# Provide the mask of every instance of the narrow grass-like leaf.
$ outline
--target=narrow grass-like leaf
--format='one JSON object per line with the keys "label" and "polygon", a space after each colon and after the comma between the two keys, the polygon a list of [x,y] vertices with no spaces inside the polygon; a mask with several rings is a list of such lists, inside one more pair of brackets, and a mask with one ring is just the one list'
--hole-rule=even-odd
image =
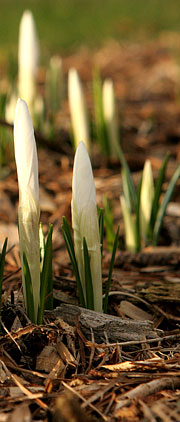
{"label": "narrow grass-like leaf", "polygon": [[162,202],[159,208],[159,209],[156,220],[153,233],[153,244],[156,245],[157,245],[159,233],[162,225],[163,220],[166,210],[168,204],[170,200],[174,190],[176,184],[180,176],[180,166],[179,164],[173,175],[169,183],[168,187],[166,191]]}
{"label": "narrow grass-like leaf", "polygon": [[110,265],[109,270],[108,278],[106,288],[105,296],[103,305],[104,313],[108,312],[107,311],[108,302],[109,292],[111,282],[112,274],[115,258],[118,242],[119,230],[119,226],[118,226],[115,237],[112,253]]}
{"label": "narrow grass-like leaf", "polygon": [[130,200],[131,208],[131,212],[134,212],[136,207],[137,201],[137,196],[135,187],[131,174],[128,164],[125,158],[124,154],[120,145],[118,145],[117,148],[117,154],[121,163],[122,167],[122,168],[124,171],[124,176],[122,177],[126,178],[126,189],[128,193],[128,203]]}
{"label": "narrow grass-like leaf", "polygon": [[141,191],[142,181],[142,177],[141,177],[138,189],[137,196],[136,213],[136,251],[138,252],[141,248],[141,241],[140,224],[140,205]]}
{"label": "narrow grass-like leaf", "polygon": [[[52,233],[53,227],[54,226],[50,225],[47,239],[45,247],[45,252],[42,271],[41,274],[40,298],[39,304],[38,315],[38,324],[42,324],[43,320],[45,306],[46,300],[48,294],[52,295],[53,292],[52,287]],[[50,289],[51,287],[51,291],[47,291]],[[50,295],[48,299],[50,300]]]}
{"label": "narrow grass-like leaf", "polygon": [[1,307],[2,291],[2,287],[4,271],[5,260],[7,244],[8,238],[6,237],[4,242],[0,258],[0,315],[1,313]]}
{"label": "narrow grass-like leaf", "polygon": [[98,211],[99,225],[100,241],[100,245],[101,255],[102,257],[103,250],[103,246],[104,230],[104,217],[103,208],[99,208]]}
{"label": "narrow grass-like leaf", "polygon": [[23,268],[25,283],[26,294],[26,298],[27,314],[30,320],[34,323],[36,322],[35,320],[34,301],[32,283],[31,276],[29,267],[25,252],[23,252]]}
{"label": "narrow grass-like leaf", "polygon": [[127,204],[130,210],[132,210],[132,202],[131,195],[130,191],[127,177],[125,168],[123,166],[121,172],[122,187],[123,193]]}
{"label": "narrow grass-like leaf", "polygon": [[66,217],[63,216],[63,220],[62,229],[63,235],[68,253],[72,264],[76,280],[78,291],[79,295],[80,303],[84,308],[85,306],[85,301],[83,292],[82,287],[81,281],[79,273],[78,265],[76,260],[73,242],[70,229]]}
{"label": "narrow grass-like leaf", "polygon": [[[48,278],[47,290],[47,294],[45,300],[45,307],[43,308],[51,310],[53,309],[53,287],[52,268],[52,237],[53,225],[51,224],[50,223],[49,227],[46,244],[45,245],[44,255],[44,259],[47,259],[48,256],[47,270],[48,272],[47,280]],[[47,248],[49,250],[46,252]],[[44,267],[44,263],[43,261],[43,265]],[[42,271],[43,273],[43,268]]]}
{"label": "narrow grass-like leaf", "polygon": [[96,68],[93,75],[93,95],[94,103],[95,131],[95,135],[97,139],[97,141],[100,145],[103,153],[104,152],[107,156],[108,154],[109,156],[110,150],[108,143],[108,139],[106,127],[104,119],[103,109],[102,96],[102,83],[99,71]]}
{"label": "narrow grass-like leaf", "polygon": [[152,239],[154,226],[156,221],[157,213],[158,213],[160,196],[162,191],[162,187],[164,180],[166,169],[168,163],[169,157],[170,156],[169,153],[167,153],[163,161],[161,169],[160,169],[156,183],[152,208],[149,226],[148,233],[151,241]]}
{"label": "narrow grass-like leaf", "polygon": [[86,240],[87,239],[83,238],[83,246],[84,264],[85,281],[86,291],[86,298],[87,308],[93,310],[94,310],[94,299],[93,288],[91,272],[90,266],[90,262]]}
{"label": "narrow grass-like leaf", "polygon": [[103,200],[104,206],[104,218],[105,228],[106,234],[107,246],[110,252],[112,252],[115,235],[113,229],[114,218],[113,215],[112,203],[110,199],[109,199],[105,196]]}

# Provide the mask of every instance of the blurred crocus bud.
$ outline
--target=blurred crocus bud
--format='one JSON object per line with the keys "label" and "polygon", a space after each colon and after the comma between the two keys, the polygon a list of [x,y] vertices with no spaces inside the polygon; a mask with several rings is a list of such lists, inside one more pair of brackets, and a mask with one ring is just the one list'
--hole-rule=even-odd
{"label": "blurred crocus bud", "polygon": [[90,264],[94,296],[94,310],[102,312],[102,283],[101,262],[100,241],[98,219],[96,201],[96,194],[92,170],[90,159],[85,146],[81,141],[77,148],[74,161],[72,188],[72,201],[71,205],[72,211],[72,225],[74,232],[75,253],[78,264],[84,295],[86,297],[85,290],[86,292],[84,271],[83,248],[83,238],[86,239],[90,260]]}
{"label": "blurred crocus bud", "polygon": [[6,103],[5,110],[5,117],[6,121],[10,124],[13,124],[14,122],[15,111],[17,100],[17,96],[15,92],[12,92],[12,93],[9,98],[8,102]]}
{"label": "blurred crocus bud", "polygon": [[53,56],[50,60],[49,67],[47,72],[46,81],[46,87],[47,106],[48,106],[51,113],[55,113],[60,110],[61,102],[63,97],[64,85],[63,81],[64,81],[63,71],[62,60],[61,58],[57,56]]}
{"label": "blurred crocus bud", "polygon": [[142,175],[142,181],[140,199],[140,220],[141,236],[144,241],[146,241],[148,232],[147,234],[151,213],[153,200],[154,198],[154,185],[152,169],[150,160],[147,160],[145,163]]}
{"label": "blurred crocus bud", "polygon": [[116,106],[114,90],[113,81],[110,79],[106,79],[103,84],[102,95],[103,111],[104,115],[104,119],[106,127],[109,140],[110,152],[111,156],[112,156],[116,157],[119,146],[119,141],[118,126],[117,119]]}
{"label": "blurred crocus bud", "polygon": [[126,200],[124,196],[120,196],[120,201],[123,218],[125,234],[125,238],[126,248],[129,252],[136,252],[136,227],[135,222],[131,213],[128,205]]}
{"label": "blurred crocus bud", "polygon": [[20,24],[19,33],[18,59],[18,84],[19,96],[26,101],[27,104],[30,111],[32,111],[33,100],[34,100],[36,89],[36,76],[38,64],[39,54],[39,44],[36,31],[34,19],[31,11],[27,10],[23,14]]}
{"label": "blurred crocus bud", "polygon": [[78,145],[82,140],[86,146],[87,151],[90,153],[90,144],[89,125],[85,100],[81,84],[77,70],[73,68],[69,70],[68,79],[68,92],[69,104],[72,126],[74,137],[75,145],[76,149]]}
{"label": "blurred crocus bud", "polygon": [[[29,267],[31,276],[34,301],[35,318],[37,318],[38,305],[40,290],[40,263],[39,240],[39,218],[40,214],[39,201],[38,163],[36,146],[32,121],[26,104],[23,100],[19,99],[16,106],[14,126],[14,145],[18,179],[19,191],[19,200],[18,217],[19,231],[22,273],[23,271],[23,253],[25,253]],[[26,304],[26,293],[24,275],[23,273],[23,288]]]}

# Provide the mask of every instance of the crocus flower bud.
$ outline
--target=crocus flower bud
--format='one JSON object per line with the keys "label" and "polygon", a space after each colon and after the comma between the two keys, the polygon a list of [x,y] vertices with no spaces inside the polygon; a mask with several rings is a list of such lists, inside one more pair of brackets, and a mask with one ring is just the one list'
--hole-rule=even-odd
{"label": "crocus flower bud", "polygon": [[39,54],[39,45],[35,25],[32,13],[28,10],[26,10],[23,15],[20,23],[19,34],[18,60],[18,65],[19,69],[18,71],[19,75],[18,76],[19,82],[18,86],[19,92],[19,96],[27,102],[30,111],[32,111],[32,107],[36,89],[36,76],[38,64]]}
{"label": "crocus flower bud", "polygon": [[75,141],[75,145],[76,149],[78,145],[82,140],[85,143],[87,151],[90,152],[90,143],[89,126],[86,106],[82,88],[78,73],[75,68],[69,69],[68,82],[68,90],[69,104],[72,126]]}
{"label": "crocus flower bud", "polygon": [[17,100],[17,96],[15,92],[12,92],[12,93],[9,98],[8,102],[6,103],[5,110],[5,117],[6,121],[10,124],[12,124],[14,123],[14,119],[15,111]]}
{"label": "crocus flower bud", "polygon": [[92,170],[91,164],[85,145],[81,141],[77,148],[74,161],[72,188],[72,201],[71,205],[72,209],[72,225],[74,232],[75,253],[78,264],[84,295],[86,297],[85,293],[86,289],[85,284],[83,250],[83,238],[86,239],[90,260],[90,264],[94,296],[94,310],[102,312],[102,284],[101,259],[99,229],[96,202],[96,194]]}
{"label": "crocus flower bud", "polygon": [[150,160],[147,160],[145,163],[142,176],[141,196],[140,197],[140,220],[141,236],[144,241],[146,241],[147,236],[147,232],[150,220],[151,213],[153,200],[154,196],[154,185],[152,169]]}
{"label": "crocus flower bud", "polygon": [[119,141],[118,127],[116,110],[116,106],[114,90],[113,81],[110,79],[106,79],[103,84],[102,95],[103,108],[104,118],[109,139],[110,153],[111,155],[116,157],[118,149]]}
{"label": "crocus flower bud", "polygon": [[40,214],[39,201],[38,165],[36,145],[34,136],[34,132],[31,118],[25,101],[19,99],[16,105],[14,127],[14,145],[18,179],[19,191],[19,203],[18,216],[19,230],[20,246],[22,270],[23,287],[26,304],[26,293],[24,276],[23,271],[23,253],[25,253],[29,267],[31,276],[34,301],[35,318],[37,318],[38,307],[40,288],[40,264],[39,241],[39,218]]}
{"label": "crocus flower bud", "polygon": [[122,196],[124,195],[120,196],[120,201],[123,218],[125,234],[125,238],[126,248],[129,252],[136,252],[136,229],[135,222],[131,213],[128,205],[126,200],[124,196]]}

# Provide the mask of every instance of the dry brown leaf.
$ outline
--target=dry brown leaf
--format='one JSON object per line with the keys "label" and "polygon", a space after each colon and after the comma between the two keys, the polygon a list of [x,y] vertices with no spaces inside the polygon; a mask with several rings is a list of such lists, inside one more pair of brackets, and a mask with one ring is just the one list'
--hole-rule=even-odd
{"label": "dry brown leaf", "polygon": [[48,373],[51,372],[59,360],[59,356],[54,346],[48,345],[47,347],[46,345],[37,358],[36,365],[36,370],[39,370],[44,371]]}

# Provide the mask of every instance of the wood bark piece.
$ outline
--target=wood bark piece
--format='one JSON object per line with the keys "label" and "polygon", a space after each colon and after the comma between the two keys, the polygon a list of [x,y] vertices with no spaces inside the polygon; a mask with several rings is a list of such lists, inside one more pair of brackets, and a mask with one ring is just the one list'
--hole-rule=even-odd
{"label": "wood bark piece", "polygon": [[109,342],[132,341],[143,340],[145,336],[147,339],[151,338],[155,338],[162,335],[163,331],[153,328],[153,323],[150,321],[133,321],[129,319],[122,319],[122,318],[106,314],[102,314],[97,312],[71,305],[66,304],[62,304],[53,311],[46,311],[46,316],[55,318],[60,317],[66,322],[71,325],[75,325],[75,319],[78,318],[81,329],[86,338],[91,339],[91,334],[93,330],[95,342],[100,343],[104,342],[105,338],[108,338]]}
{"label": "wood bark piece", "polygon": [[146,267],[151,265],[156,266],[166,266],[175,267],[179,265],[180,253],[180,247],[151,247],[141,252],[132,254],[126,251],[121,251],[121,253],[116,256],[115,264],[115,268],[118,268],[128,264],[133,265],[136,267]]}

